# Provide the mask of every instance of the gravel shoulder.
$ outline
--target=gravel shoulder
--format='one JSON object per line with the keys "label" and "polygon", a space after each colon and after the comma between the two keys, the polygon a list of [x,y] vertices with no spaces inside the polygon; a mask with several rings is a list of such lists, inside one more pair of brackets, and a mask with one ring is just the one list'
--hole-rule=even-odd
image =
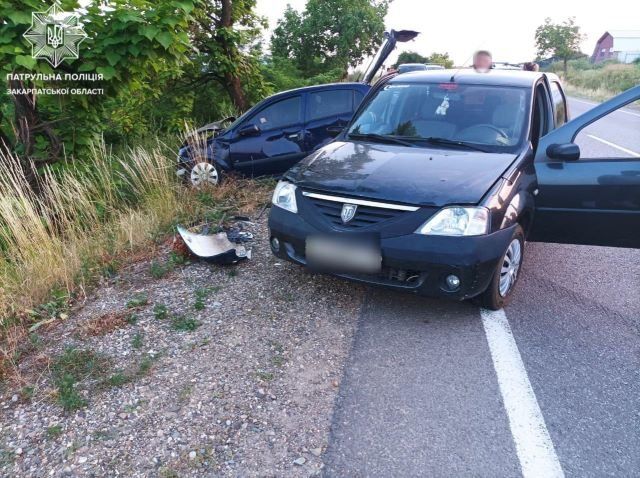
{"label": "gravel shoulder", "polygon": [[[76,306],[64,323],[38,332],[37,350],[31,363],[32,372],[28,399],[14,390],[0,394],[0,476],[310,476],[321,472],[336,395],[360,310],[364,289],[326,276],[313,275],[273,257],[268,249],[266,217],[254,226],[253,258],[235,266],[220,266],[199,262],[181,265],[160,280],[150,275],[151,259],[131,264],[97,288],[82,306]],[[52,371],[58,357],[70,348],[89,351],[103,363],[99,374],[87,374],[74,387],[87,406],[67,412],[60,406]],[[146,297],[148,303],[130,309],[132,298]],[[165,318],[157,304],[167,306]]]}

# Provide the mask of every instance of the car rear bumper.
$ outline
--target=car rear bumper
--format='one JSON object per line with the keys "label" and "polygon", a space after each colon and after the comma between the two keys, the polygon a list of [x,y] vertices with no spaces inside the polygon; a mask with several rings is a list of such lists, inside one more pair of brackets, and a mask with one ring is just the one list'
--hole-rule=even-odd
{"label": "car rear bumper", "polygon": [[[457,237],[427,236],[413,233],[401,236],[382,238],[380,242],[382,255],[382,272],[378,274],[355,274],[333,273],[333,275],[358,282],[435,297],[445,297],[457,300],[463,300],[479,295],[488,287],[498,262],[502,257],[513,235],[513,227],[484,236]],[[305,246],[307,235],[325,233],[318,230],[305,221],[299,214],[294,214],[274,206],[269,217],[270,238],[272,243],[272,251],[278,257],[306,266]],[[460,286],[453,291],[447,286],[446,277],[454,275],[460,279]],[[279,248],[273,248],[273,238],[278,240]]]}

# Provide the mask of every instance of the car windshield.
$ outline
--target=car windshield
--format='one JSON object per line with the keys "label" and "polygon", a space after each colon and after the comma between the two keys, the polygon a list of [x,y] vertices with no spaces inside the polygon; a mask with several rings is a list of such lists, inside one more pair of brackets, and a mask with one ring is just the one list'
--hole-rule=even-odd
{"label": "car windshield", "polygon": [[515,152],[523,142],[528,123],[529,99],[530,94],[527,88],[449,83],[393,83],[381,87],[357,115],[347,133],[354,139],[376,138],[387,137],[400,138],[412,142],[437,145],[442,147],[478,149],[496,152]]}

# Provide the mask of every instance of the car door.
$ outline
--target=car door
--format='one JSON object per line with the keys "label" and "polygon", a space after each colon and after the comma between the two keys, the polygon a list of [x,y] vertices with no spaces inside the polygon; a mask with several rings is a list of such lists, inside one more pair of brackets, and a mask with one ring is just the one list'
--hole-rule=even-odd
{"label": "car door", "polygon": [[305,111],[306,146],[309,152],[325,144],[334,138],[338,132],[346,126],[353,115],[355,102],[355,90],[344,88],[334,88],[308,92],[307,97],[307,103]]}
{"label": "car door", "polygon": [[535,167],[538,186],[536,199],[534,224],[529,239],[537,241],[640,248],[640,113],[636,110],[623,108],[627,105],[640,99],[640,86],[636,86],[604,103],[598,105],[541,138],[535,154]]}
{"label": "car door", "polygon": [[249,175],[276,174],[284,172],[306,155],[303,116],[303,97],[301,93],[283,98],[277,98],[266,104],[243,122],[235,128],[229,147],[230,153],[230,159],[235,169]]}

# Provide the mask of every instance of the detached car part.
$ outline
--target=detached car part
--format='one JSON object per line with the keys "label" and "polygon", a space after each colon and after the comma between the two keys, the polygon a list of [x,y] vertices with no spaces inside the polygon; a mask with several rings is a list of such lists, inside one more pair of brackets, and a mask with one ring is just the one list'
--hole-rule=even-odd
{"label": "detached car part", "polygon": [[[219,232],[214,234],[209,234],[207,223],[187,229],[182,226],[177,226],[178,233],[184,241],[190,252],[199,258],[216,263],[223,264],[234,264],[242,260],[251,259],[251,250],[243,245],[253,239],[251,233],[240,231],[236,228],[232,228],[228,231]],[[231,241],[229,235],[235,241]]]}

